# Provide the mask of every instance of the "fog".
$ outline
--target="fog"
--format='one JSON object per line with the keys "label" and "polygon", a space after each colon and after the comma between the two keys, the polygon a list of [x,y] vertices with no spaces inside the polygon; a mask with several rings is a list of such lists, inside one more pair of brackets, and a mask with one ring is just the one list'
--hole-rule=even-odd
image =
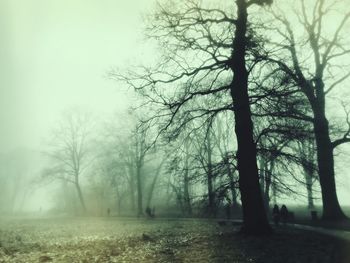
{"label": "fog", "polygon": [[156,0],[0,0],[0,262],[312,262],[349,262],[350,198],[350,88],[350,11],[346,0],[278,0]]}
{"label": "fog", "polygon": [[[140,33],[142,22],[140,11],[145,9],[146,1],[106,1],[102,2],[68,1],[7,1],[1,0],[1,32],[3,36],[0,49],[2,56],[0,64],[1,72],[1,111],[0,116],[2,135],[0,139],[1,152],[6,155],[27,154],[32,151],[37,159],[43,149],[44,141],[66,108],[78,108],[85,111],[92,112],[101,120],[117,112],[126,110],[133,102],[133,95],[118,87],[115,82],[108,80],[106,76],[111,67],[117,67],[133,61],[146,48],[141,45],[143,38]],[[37,198],[38,203],[43,203],[47,205],[49,197],[42,193]],[[39,204],[35,205],[33,201],[28,201],[33,209],[39,209]],[[35,173],[35,169],[31,168],[30,173]],[[41,163],[36,161],[36,166]]]}
{"label": "fog", "polygon": [[132,98],[126,99],[127,95],[113,82],[106,78],[107,71],[114,67],[121,66],[132,62],[141,54],[146,52],[141,33],[142,21],[141,12],[144,8],[146,1],[109,1],[84,3],[86,1],[25,1],[7,1],[1,0],[1,31],[3,35],[1,46],[2,57],[1,64],[2,77],[1,82],[1,119],[2,127],[1,148],[6,152],[18,147],[38,148],[41,144],[41,139],[46,136],[49,130],[57,120],[63,110],[72,107],[76,107],[95,112],[101,116],[127,108]]}
{"label": "fog", "polygon": [[[133,118],[132,108],[140,102],[140,98],[123,83],[115,81],[109,74],[112,70],[131,67],[142,64],[153,63],[157,55],[157,46],[144,36],[145,14],[154,9],[149,0],[114,1],[110,0],[96,1],[86,1],[0,0],[0,31],[2,38],[0,45],[0,112],[1,134],[0,140],[2,177],[17,178],[7,185],[5,190],[16,189],[20,194],[2,202],[3,206],[10,205],[12,212],[39,211],[49,211],[57,206],[62,182],[54,180],[47,182],[38,182],[38,178],[50,164],[50,146],[58,140],[52,136],[67,112],[74,114],[78,112],[89,115],[94,125],[90,132],[95,134],[92,142],[94,151],[114,143],[117,148],[123,147],[123,140],[130,140],[129,135],[133,133],[136,127],[133,121],[124,121]],[[338,196],[341,204],[345,206],[350,205],[350,172],[348,168],[348,156],[349,146],[342,146],[336,157]],[[93,195],[93,189],[99,179],[96,171],[85,171],[81,178],[83,190],[88,195]],[[152,152],[149,157],[151,162],[144,167],[145,174],[153,175],[162,161],[160,157],[164,154]],[[304,205],[303,197],[291,200],[287,194],[280,194],[281,202]],[[111,196],[100,212],[104,214],[109,206],[116,213],[116,207]],[[97,204],[90,203],[96,197],[90,196],[87,207],[93,210],[100,209]],[[205,185],[195,186],[198,196],[205,193]],[[167,191],[164,181],[156,187],[158,192]],[[315,192],[315,203],[320,205],[320,195],[316,185]],[[167,174],[164,168],[159,175],[166,178]],[[69,187],[65,190],[74,195],[74,190]],[[146,184],[152,186],[152,180],[148,178]],[[229,142],[229,148],[234,146],[234,142]],[[117,134],[113,140],[111,134]]]}

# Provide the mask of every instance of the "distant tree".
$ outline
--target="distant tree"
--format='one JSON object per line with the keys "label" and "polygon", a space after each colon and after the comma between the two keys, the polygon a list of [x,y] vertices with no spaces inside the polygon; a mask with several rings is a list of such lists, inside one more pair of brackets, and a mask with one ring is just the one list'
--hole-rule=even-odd
{"label": "distant tree", "polygon": [[87,211],[86,205],[81,187],[81,178],[85,171],[91,164],[94,158],[91,148],[91,144],[93,123],[92,119],[88,114],[73,110],[65,112],[63,116],[62,120],[54,131],[51,141],[45,152],[50,159],[50,166],[44,169],[41,174],[41,178],[44,180],[63,180],[74,185],[82,208],[83,212]]}
{"label": "distant tree", "polygon": [[100,146],[99,149],[99,156],[98,161],[101,172],[108,180],[116,198],[117,209],[119,214],[123,211],[126,212],[136,212],[136,182],[134,164],[134,156],[131,151],[132,147],[130,138],[131,134],[130,130],[134,128],[134,125],[126,122],[116,122],[116,120],[120,120],[123,118],[117,115],[104,124],[98,142]]}
{"label": "distant tree", "polygon": [[135,212],[136,208],[136,204],[135,200],[136,190],[135,176],[133,162],[133,157],[130,153],[129,148],[129,140],[125,139],[128,137],[123,132],[112,124],[104,126],[101,138],[99,141],[100,146],[100,150],[98,163],[99,169],[102,174],[101,176],[106,177],[114,193],[116,200],[117,208],[119,215],[124,210],[128,212],[132,211]]}
{"label": "distant tree", "polygon": [[37,159],[37,153],[33,151],[28,151],[28,150],[20,148],[9,152],[0,154],[0,210],[3,214],[8,213],[22,212],[27,200],[28,200],[36,189],[36,185],[32,184],[31,182],[34,178],[40,165]]}
{"label": "distant tree", "polygon": [[259,159],[260,181],[260,185],[262,190],[264,203],[266,210],[269,211],[270,207],[271,195],[274,199],[273,201],[275,205],[277,203],[276,198],[276,184],[275,180],[276,172],[276,164],[278,161],[278,157],[280,157],[279,152],[284,148],[286,144],[271,137],[266,139],[259,142],[259,147],[261,147],[259,153]]}
{"label": "distant tree", "polygon": [[201,130],[196,130],[194,138],[194,143],[196,150],[195,155],[196,155],[195,159],[199,162],[200,166],[204,171],[207,190],[207,198],[208,202],[207,207],[207,214],[211,217],[215,217],[217,210],[217,200],[215,188],[215,183],[214,160],[214,152],[215,145],[213,141],[212,121],[208,121]]}
{"label": "distant tree", "polygon": [[308,209],[314,209],[314,208],[313,185],[316,180],[317,176],[316,177],[317,171],[317,164],[315,163],[315,159],[316,151],[313,138],[309,140],[305,140],[299,143],[298,146],[298,151],[301,156],[302,160],[302,166],[304,174],[306,190],[307,190],[307,205]]}
{"label": "distant tree", "polygon": [[156,187],[157,184],[159,180],[160,174],[161,176],[164,169],[164,167],[163,169],[165,163],[168,158],[169,153],[165,151],[161,151],[160,149],[156,149],[156,151],[154,159],[157,159],[150,162],[152,163],[151,168],[151,173],[153,176],[147,190],[146,207],[151,207],[151,205]]}
{"label": "distant tree", "polygon": [[183,156],[184,167],[183,174],[183,187],[184,211],[186,215],[191,216],[192,214],[192,208],[190,190],[191,183],[190,158],[190,147],[191,147],[190,143],[189,138],[185,138],[184,144],[183,149],[184,147]]}
{"label": "distant tree", "polygon": [[[95,205],[94,210],[100,215],[106,215],[108,210],[110,211],[116,209],[119,215],[120,214],[125,207],[122,202],[125,198],[127,196],[128,190],[126,182],[126,179],[123,175],[123,170],[121,165],[115,160],[113,155],[109,151],[105,152],[103,148],[104,148],[99,141],[99,146],[103,149],[100,149],[99,153],[91,169],[90,169],[88,178],[89,180],[88,184],[89,196],[90,203]],[[109,147],[113,147],[111,144]]]}
{"label": "distant tree", "polygon": [[[278,204],[278,196],[287,194],[290,195],[302,196],[300,189],[300,185],[305,186],[307,191],[308,198],[312,200],[312,185],[315,179],[314,174],[317,170],[316,169],[309,149],[301,148],[300,145],[305,145],[313,139],[309,137],[310,131],[306,130],[299,134],[292,130],[297,129],[301,130],[305,128],[299,127],[297,123],[291,124],[288,127],[290,131],[285,130],[282,125],[279,130],[275,124],[273,129],[266,128],[262,130],[258,143],[260,182],[262,190],[266,209],[270,209],[270,203],[272,200],[274,204]],[[296,183],[293,186],[292,182]]]}
{"label": "distant tree", "polygon": [[[213,129],[212,134],[217,150],[220,155],[220,160],[216,165],[220,175],[224,174],[225,178],[223,188],[224,192],[223,193],[229,201],[234,208],[238,208],[238,197],[237,174],[236,157],[234,152],[235,146],[232,140],[233,130],[233,124],[227,119],[230,117],[229,114],[225,113],[215,120],[213,124]],[[228,199],[227,197],[227,191],[230,192]]]}
{"label": "distant tree", "polygon": [[[153,197],[153,193],[161,173],[164,162],[167,157],[162,147],[154,143],[154,128],[144,123],[145,113],[137,110],[129,110],[122,116],[117,116],[105,126],[105,134],[101,141],[104,145],[102,153],[109,161],[110,170],[114,178],[115,190],[120,189],[122,183],[127,190],[125,194],[129,195],[130,199],[130,206],[131,210],[136,212],[138,216],[144,215],[144,206],[149,204]],[[115,119],[122,119],[122,121],[115,122]],[[118,194],[122,194],[120,190]]]}
{"label": "distant tree", "polygon": [[169,174],[168,185],[170,188],[167,195],[170,197],[175,194],[175,199],[176,203],[180,208],[184,216],[192,216],[193,212],[192,205],[193,197],[193,193],[191,190],[195,183],[194,180],[196,179],[199,168],[195,159],[196,154],[196,150],[194,146],[193,134],[182,133],[176,140],[172,140],[169,146],[172,151],[166,163],[166,173]]}
{"label": "distant tree", "polygon": [[132,157],[136,181],[137,199],[137,210],[138,216],[143,215],[144,199],[144,179],[143,175],[144,175],[143,170],[145,162],[145,159],[152,146],[147,140],[148,138],[147,133],[147,129],[143,129],[142,127],[137,127],[132,131],[132,135],[129,137],[130,141],[130,146],[129,150]]}

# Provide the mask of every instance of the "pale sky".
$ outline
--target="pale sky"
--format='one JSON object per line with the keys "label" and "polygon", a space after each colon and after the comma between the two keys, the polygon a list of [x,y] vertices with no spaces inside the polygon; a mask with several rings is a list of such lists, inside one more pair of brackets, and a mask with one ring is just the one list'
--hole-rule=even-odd
{"label": "pale sky", "polygon": [[148,10],[152,0],[0,0],[0,33],[2,37],[0,43],[0,121],[1,125],[0,148],[2,152],[18,147],[37,147],[57,120],[64,109],[72,107],[77,107],[101,114],[115,111],[128,107],[127,102],[121,88],[117,88],[117,83],[106,78],[107,72],[113,67],[129,65],[146,53],[141,32],[142,28],[142,11]]}

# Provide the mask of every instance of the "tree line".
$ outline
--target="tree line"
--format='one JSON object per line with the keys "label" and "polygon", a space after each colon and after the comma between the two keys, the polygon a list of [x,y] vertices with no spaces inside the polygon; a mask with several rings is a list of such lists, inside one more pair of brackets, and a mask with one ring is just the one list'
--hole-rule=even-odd
{"label": "tree line", "polygon": [[[304,185],[308,207],[313,208],[315,195],[314,186],[319,184],[323,210],[323,220],[340,220],[347,219],[339,204],[336,188],[334,155],[339,146],[350,141],[350,121],[345,88],[350,72],[346,62],[350,52],[348,34],[350,11],[344,1],[317,0],[309,1],[299,0],[295,2],[262,0],[208,1],[189,0],[173,2],[164,0],[159,2],[154,12],[147,17],[145,35],[157,43],[159,55],[154,65],[130,66],[126,71],[116,70],[110,73],[110,77],[134,89],[140,96],[140,103],[123,118],[130,120],[127,125],[104,127],[101,132],[104,136],[88,146],[86,138],[89,134],[80,119],[70,119],[55,141],[55,145],[49,152],[55,164],[42,173],[44,177],[59,178],[75,187],[83,210],[87,210],[80,185],[81,173],[89,174],[93,181],[101,180],[120,211],[126,205],[139,216],[144,213],[144,208],[152,205],[155,196],[164,207],[174,205],[185,215],[191,216],[199,210],[207,216],[216,216],[220,206],[227,203],[240,209],[243,219],[243,232],[250,234],[265,234],[271,232],[267,215],[271,202],[275,203],[279,195],[300,193],[300,185]],[[329,105],[339,106],[335,114]]]}
{"label": "tree line", "polygon": [[[305,141],[309,140],[315,149],[318,179],[321,187],[324,219],[337,220],[345,218],[338,201],[336,192],[334,166],[334,150],[340,145],[349,141],[348,110],[344,101],[345,120],[335,128],[331,127],[326,115],[326,100],[328,95],[345,83],[350,75],[345,58],[349,53],[346,30],[350,14],[343,1],[299,1],[291,6],[286,2],[280,2],[278,6],[271,1],[245,0],[238,0],[233,2],[218,3],[199,1],[182,1],[176,4],[166,0],[159,4],[156,13],[151,15],[147,34],[158,41],[163,52],[161,60],[155,67],[146,67],[123,74],[114,71],[114,76],[119,80],[124,81],[144,96],[147,102],[157,109],[155,114],[162,130],[174,129],[177,133],[191,122],[200,119],[213,119],[225,111],[233,112],[237,147],[235,156],[237,162],[238,180],[244,220],[244,228],[246,232],[269,232],[259,179],[259,172],[257,161],[260,152],[271,153],[271,149],[264,149],[258,140],[274,140],[285,148],[293,147],[298,142],[301,147],[305,146]],[[269,126],[262,129],[259,135],[254,134],[264,124]],[[287,158],[296,159],[288,152],[283,154]],[[278,149],[275,153],[277,159],[282,156]],[[306,164],[304,157],[304,170],[313,165]]]}

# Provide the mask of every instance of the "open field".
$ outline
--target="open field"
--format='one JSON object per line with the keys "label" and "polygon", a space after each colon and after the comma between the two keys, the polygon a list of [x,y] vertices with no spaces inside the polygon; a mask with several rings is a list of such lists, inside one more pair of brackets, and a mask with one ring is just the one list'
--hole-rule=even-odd
{"label": "open field", "polygon": [[216,221],[202,220],[175,220],[157,219],[153,220],[139,219],[93,218],[47,218],[27,219],[1,218],[0,223],[0,262],[285,262],[321,262],[340,262],[341,257],[345,263],[345,245],[326,236],[284,228],[277,229],[274,236],[257,238],[253,237],[244,237],[238,233],[238,227],[227,224],[221,227]]}

